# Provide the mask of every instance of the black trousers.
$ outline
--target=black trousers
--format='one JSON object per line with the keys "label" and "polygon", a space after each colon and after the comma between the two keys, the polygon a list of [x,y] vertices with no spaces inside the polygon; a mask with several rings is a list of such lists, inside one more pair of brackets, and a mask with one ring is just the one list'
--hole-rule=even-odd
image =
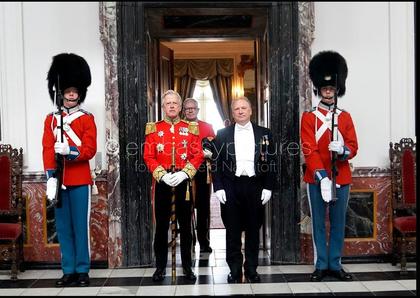
{"label": "black trousers", "polygon": [[[262,186],[258,179],[254,177],[248,177],[242,176],[236,178],[225,187],[226,197],[226,203],[221,205],[221,216],[226,229],[226,260],[230,268],[232,275],[239,276],[242,272],[242,263],[246,273],[255,273],[258,263],[259,241],[259,232],[263,219],[263,207],[261,201]],[[242,231],[245,231],[245,261],[243,264],[243,256],[241,250],[242,243],[241,240]]]}
{"label": "black trousers", "polygon": [[194,177],[195,183],[195,207],[197,211],[197,237],[200,247],[205,247],[209,246],[210,242],[209,232],[210,226],[210,206],[211,184],[207,184],[207,168],[204,162],[199,168],[199,169]]}
{"label": "black trousers", "polygon": [[[155,196],[155,210],[156,228],[154,240],[154,249],[156,260],[156,268],[165,268],[167,264],[168,252],[168,231],[170,224],[172,188],[163,182],[159,183],[156,183]],[[186,180],[180,184],[175,188],[176,202],[176,216],[179,227],[180,235],[181,257],[183,267],[191,268],[192,264],[191,250],[192,246],[191,215],[192,209],[192,200],[186,202],[185,197],[188,181]]]}

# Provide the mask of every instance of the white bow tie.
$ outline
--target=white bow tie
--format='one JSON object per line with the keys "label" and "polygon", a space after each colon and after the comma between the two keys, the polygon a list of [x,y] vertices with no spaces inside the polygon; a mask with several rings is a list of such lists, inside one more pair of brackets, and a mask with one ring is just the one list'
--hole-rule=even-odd
{"label": "white bow tie", "polygon": [[250,125],[243,126],[237,125],[237,131],[250,131],[252,128],[252,126]]}

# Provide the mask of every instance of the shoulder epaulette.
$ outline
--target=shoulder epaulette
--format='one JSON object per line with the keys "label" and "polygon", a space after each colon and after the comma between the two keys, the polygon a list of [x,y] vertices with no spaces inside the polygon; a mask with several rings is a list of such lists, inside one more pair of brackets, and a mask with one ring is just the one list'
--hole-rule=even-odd
{"label": "shoulder epaulette", "polygon": [[154,122],[148,122],[147,124],[146,122],[146,126],[145,135],[149,135],[148,134],[156,132],[156,123]]}
{"label": "shoulder epaulette", "polygon": [[199,126],[197,122],[193,121],[191,122],[186,122],[189,124],[188,129],[189,132],[195,135],[199,135]]}

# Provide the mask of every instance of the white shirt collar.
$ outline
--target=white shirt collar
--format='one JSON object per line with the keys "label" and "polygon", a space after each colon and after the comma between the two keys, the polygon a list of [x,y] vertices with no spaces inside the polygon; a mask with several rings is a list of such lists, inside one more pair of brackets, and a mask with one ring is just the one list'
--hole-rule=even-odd
{"label": "white shirt collar", "polygon": [[237,123],[235,125],[235,129],[246,130],[250,130],[248,129],[252,128],[252,124],[250,120],[249,123],[248,121],[245,125],[241,125]]}

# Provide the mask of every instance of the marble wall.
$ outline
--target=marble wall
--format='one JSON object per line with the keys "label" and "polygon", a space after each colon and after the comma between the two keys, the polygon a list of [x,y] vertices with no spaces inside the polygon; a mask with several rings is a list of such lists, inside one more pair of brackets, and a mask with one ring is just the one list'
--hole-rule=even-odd
{"label": "marble wall", "polygon": [[[388,169],[370,168],[358,168],[353,173],[353,181],[351,189],[353,200],[358,200],[362,197],[371,194],[374,204],[365,204],[364,208],[359,202],[356,213],[351,212],[348,208],[347,221],[365,221],[364,225],[358,226],[359,231],[355,233],[361,234],[359,238],[351,234],[351,238],[346,236],[343,257],[382,257],[386,255],[390,255],[392,251],[392,217],[391,194],[391,177]],[[313,263],[313,250],[311,229],[310,214],[306,208],[306,215],[301,223],[304,227],[301,234],[301,254],[303,263]],[[408,251],[412,253],[415,251],[415,241],[410,241]],[[371,234],[366,227],[374,227]],[[370,211],[366,210],[367,207],[371,207]],[[305,193],[305,199],[307,203],[307,198]],[[367,196],[368,201],[372,200]],[[329,226],[327,222],[327,231]],[[368,235],[361,235],[366,233]]]}
{"label": "marble wall", "polygon": [[[60,263],[60,252],[59,245],[56,240],[54,218],[54,211],[50,208],[45,196],[46,184],[44,175],[38,175],[24,176],[23,187],[23,196],[26,200],[24,215],[25,234],[24,255],[26,262],[35,263]],[[107,185],[106,178],[97,177],[96,183],[99,193],[92,196],[91,201],[90,236],[91,258],[92,262],[99,261],[104,262],[108,262],[108,218]]]}

